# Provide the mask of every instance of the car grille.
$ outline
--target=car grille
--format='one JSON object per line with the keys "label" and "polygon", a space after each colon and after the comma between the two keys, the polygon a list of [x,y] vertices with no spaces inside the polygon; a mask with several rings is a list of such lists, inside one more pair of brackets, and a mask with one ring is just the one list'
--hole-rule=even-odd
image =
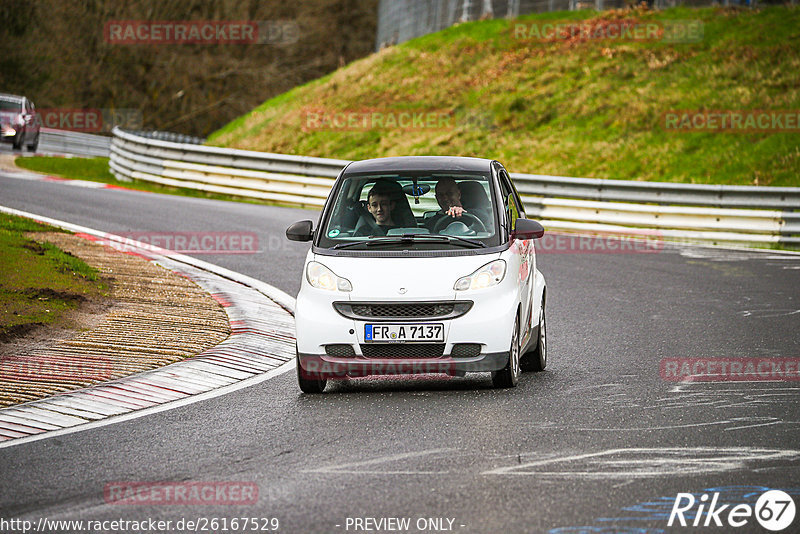
{"label": "car grille", "polygon": [[451,352],[451,356],[455,358],[458,357],[472,357],[479,356],[481,351],[481,345],[476,343],[459,343],[454,345]]}
{"label": "car grille", "polygon": [[359,320],[412,320],[451,319],[465,314],[472,306],[472,301],[442,301],[438,302],[419,302],[397,303],[373,302],[337,302],[333,305],[339,313],[349,318]]}
{"label": "car grille", "polygon": [[453,303],[433,304],[435,303],[413,303],[409,304],[364,304],[351,306],[354,314],[366,317],[402,317],[406,318],[433,317],[439,317],[452,313],[454,307]]}
{"label": "car grille", "polygon": [[443,356],[445,344],[411,343],[402,343],[388,344],[385,343],[381,344],[360,344],[363,355],[368,358],[437,358]]}
{"label": "car grille", "polygon": [[351,357],[355,356],[355,352],[352,346],[348,344],[329,344],[325,346],[325,351],[326,355],[336,357]]}

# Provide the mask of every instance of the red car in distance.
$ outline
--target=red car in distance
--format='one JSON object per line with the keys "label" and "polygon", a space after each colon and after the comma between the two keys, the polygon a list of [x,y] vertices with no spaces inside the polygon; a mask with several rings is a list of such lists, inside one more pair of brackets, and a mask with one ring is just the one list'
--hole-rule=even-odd
{"label": "red car in distance", "polygon": [[33,102],[23,96],[0,94],[0,141],[12,143],[14,150],[21,150],[23,145],[27,146],[28,150],[34,151],[38,148],[41,124],[41,120],[35,109]]}

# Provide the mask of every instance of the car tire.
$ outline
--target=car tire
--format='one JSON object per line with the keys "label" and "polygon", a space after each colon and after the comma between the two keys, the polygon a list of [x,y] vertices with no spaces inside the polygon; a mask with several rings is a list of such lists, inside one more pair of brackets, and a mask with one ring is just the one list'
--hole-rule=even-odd
{"label": "car tire", "polygon": [[39,141],[39,136],[41,135],[37,133],[37,134],[33,142],[34,143],[28,144],[27,148],[29,152],[34,152],[38,149]]}
{"label": "car tire", "polygon": [[505,367],[499,371],[492,372],[492,381],[495,388],[511,388],[517,385],[521,373],[520,366],[519,324],[518,320],[514,323],[514,328],[509,351],[509,358]]}
{"label": "car tire", "polygon": [[22,149],[24,138],[24,132],[18,132],[17,136],[14,140],[12,145],[13,149],[18,151]]}
{"label": "car tire", "polygon": [[296,366],[297,368],[297,377],[299,386],[302,392],[309,394],[317,394],[323,392],[327,384],[327,379],[321,378],[316,379],[303,377],[303,372],[300,363],[299,356],[297,356]]}
{"label": "car tire", "polygon": [[543,300],[541,307],[539,317],[538,337],[536,345],[534,349],[524,354],[521,358],[521,369],[525,372],[539,372],[544,370],[547,364],[547,347],[545,303]]}

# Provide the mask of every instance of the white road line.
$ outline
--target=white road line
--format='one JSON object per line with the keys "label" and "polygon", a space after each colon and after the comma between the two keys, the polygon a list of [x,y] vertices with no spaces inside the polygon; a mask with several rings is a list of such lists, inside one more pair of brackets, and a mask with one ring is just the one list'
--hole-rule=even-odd
{"label": "white road line", "polygon": [[435,474],[438,472],[405,470],[399,471],[385,471],[365,470],[357,469],[360,467],[373,466],[378,464],[387,463],[444,453],[454,452],[458,449],[448,448],[439,448],[407,453],[402,453],[375,458],[368,460],[361,461],[328,466],[312,469],[304,470],[303,473],[350,474]]}
{"label": "white road line", "polygon": [[[783,424],[787,423],[781,420],[777,420],[779,421],[774,421],[762,423],[736,427],[726,428],[725,427],[724,431],[729,431],[747,429],[758,427],[775,425],[778,424]],[[790,424],[794,424],[796,422],[787,422]]]}
{"label": "white road line", "polygon": [[794,315],[800,313],[800,309],[773,310],[769,309],[763,310],[745,310],[738,313],[743,317],[766,318],[772,318],[777,317]]}
{"label": "white road line", "polygon": [[[626,479],[706,474],[743,469],[750,463],[758,461],[795,460],[800,459],[800,450],[764,449],[745,447],[719,448],[709,447],[686,448],[644,448],[612,449],[600,452],[575,455],[541,460],[497,468],[483,472],[482,475],[505,475],[589,479]],[[565,470],[537,470],[536,468],[545,467],[551,469],[556,464],[564,464]]]}
{"label": "white road line", "polygon": [[27,437],[0,442],[0,449],[74,433],[86,430],[104,427],[109,425],[132,420],[174,409],[221,396],[249,387],[253,386],[280,375],[295,368],[295,360],[290,360],[279,367],[261,375],[221,388],[152,407],[143,409],[112,417],[99,421],[89,422],[76,427],[55,430],[42,434],[37,434]]}
{"label": "white road line", "polygon": [[[0,410],[0,429],[11,438],[0,442],[0,449],[118,423],[185,406],[224,395],[271,379],[295,368],[294,352],[284,347],[294,337],[284,331],[291,323],[295,302],[289,295],[263,282],[203,261],[88,228],[22,211],[0,206],[0,212],[21,216],[109,242],[124,243],[127,248],[138,245],[145,256],[155,263],[188,276],[208,291],[216,292],[232,301],[232,306],[224,308],[230,320],[241,320],[245,323],[237,327],[258,333],[266,322],[261,318],[265,314],[276,317],[276,322],[263,329],[277,335],[272,335],[274,350],[259,336],[258,343],[252,342],[253,334],[236,333],[208,351],[209,359],[204,354],[160,368],[95,386],[65,393]],[[235,354],[242,351],[249,365],[271,370],[254,375],[235,368]],[[229,361],[214,362],[215,353],[224,354]],[[253,308],[262,310],[263,314],[250,318]],[[14,437],[22,433],[32,434],[25,437]]]}

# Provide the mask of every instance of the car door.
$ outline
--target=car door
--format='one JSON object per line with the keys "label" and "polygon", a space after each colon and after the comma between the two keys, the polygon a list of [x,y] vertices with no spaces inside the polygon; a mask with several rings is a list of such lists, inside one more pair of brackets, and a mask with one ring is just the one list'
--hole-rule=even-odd
{"label": "car door", "polygon": [[34,135],[33,128],[34,130],[34,117],[32,113],[30,101],[26,98],[23,102],[23,109],[24,131],[23,142],[24,144],[31,143],[33,139]]}
{"label": "car door", "polygon": [[29,112],[31,116],[31,135],[30,139],[32,143],[39,135],[41,126],[41,120],[32,101],[28,100],[29,108]]}
{"label": "car door", "polygon": [[[520,336],[523,341],[523,346],[530,333],[532,318],[532,304],[535,270],[533,255],[533,240],[526,240],[514,239],[511,243],[512,256],[514,260],[510,274],[516,277],[521,301],[521,315]],[[504,205],[509,234],[513,232],[517,219],[526,217],[522,203],[505,169],[500,168],[498,172],[500,187]]]}

